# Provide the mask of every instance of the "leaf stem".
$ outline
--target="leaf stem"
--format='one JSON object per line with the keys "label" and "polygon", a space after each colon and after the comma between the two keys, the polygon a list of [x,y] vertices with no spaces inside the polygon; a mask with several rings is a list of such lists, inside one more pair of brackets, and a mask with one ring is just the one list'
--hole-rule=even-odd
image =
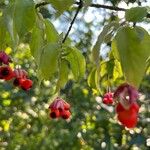
{"label": "leaf stem", "polygon": [[69,28],[63,40],[62,41],[63,44],[66,40],[69,34],[76,19],[78,14],[83,6],[83,4],[82,0],[80,0],[78,3],[78,7],[73,19],[70,24]]}

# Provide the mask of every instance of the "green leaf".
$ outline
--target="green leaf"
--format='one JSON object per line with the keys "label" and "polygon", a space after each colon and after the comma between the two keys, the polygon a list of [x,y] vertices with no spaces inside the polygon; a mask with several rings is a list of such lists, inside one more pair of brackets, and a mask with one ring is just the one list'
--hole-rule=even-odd
{"label": "green leaf", "polygon": [[13,23],[12,19],[10,15],[12,12],[8,10],[10,9],[6,8],[5,8],[2,13],[2,16],[0,16],[0,49],[4,49],[9,46],[14,48],[14,45],[17,44],[18,40],[19,39],[15,38],[14,39],[12,38],[17,36],[14,36],[13,27]]}
{"label": "green leaf", "polygon": [[130,27],[122,27],[118,32],[113,42],[116,46],[114,47],[117,49],[113,50],[114,46],[112,48],[113,52],[117,50],[120,62],[121,62],[122,69],[127,82],[131,83],[132,84],[137,87],[138,87],[144,75],[146,67],[146,62],[148,58],[150,55],[149,44],[150,46],[150,36],[143,28],[139,27],[132,28]]}
{"label": "green leaf", "polygon": [[43,40],[44,35],[43,30],[39,28],[36,26],[35,26],[32,31],[30,45],[30,50],[32,55],[35,59],[38,64],[39,64],[40,58],[41,55],[44,42],[44,38]]}
{"label": "green leaf", "polygon": [[95,76],[96,68],[97,67],[93,68],[88,77],[88,80],[87,81],[89,86],[93,88],[96,88],[95,80]]}
{"label": "green leaf", "polygon": [[40,73],[43,78],[43,79],[48,80],[52,77],[53,74],[57,71],[58,67],[59,50],[59,45],[56,43],[49,43],[43,48],[42,52],[39,65],[39,69]]}
{"label": "green leaf", "polygon": [[99,82],[100,80],[98,71],[99,71],[96,66],[95,68],[93,68],[88,77],[88,80],[87,81],[89,86],[94,89],[99,89]]}
{"label": "green leaf", "polygon": [[126,10],[125,15],[126,20],[128,21],[135,22],[139,22],[143,21],[143,18],[146,17],[147,13],[147,11],[146,7],[136,7]]}
{"label": "green leaf", "polygon": [[73,47],[68,47],[67,51],[69,51],[69,53],[65,58],[70,64],[71,69],[74,76],[75,80],[77,80],[83,77],[85,73],[86,68],[86,64],[84,56],[82,54],[77,48]]}
{"label": "green leaf", "polygon": [[32,0],[16,0],[15,3],[14,17],[14,21],[17,32],[19,35],[20,36],[22,37],[28,32],[32,29],[35,23],[35,11],[34,4]]}
{"label": "green leaf", "polygon": [[113,28],[117,26],[118,28],[119,24],[117,22],[113,22],[105,26],[104,27],[102,31],[99,35],[97,40],[94,46],[92,51],[93,61],[98,65],[99,65],[100,53],[101,44],[104,42],[106,35],[110,33],[113,29]]}
{"label": "green leaf", "polygon": [[68,80],[68,76],[69,72],[68,63],[66,60],[62,59],[59,67],[59,78],[57,82],[56,91],[60,90],[59,89],[64,87]]}
{"label": "green leaf", "polygon": [[123,74],[120,62],[116,59],[114,62],[115,64],[113,72],[113,81],[115,81],[119,78],[122,78],[123,76]]}
{"label": "green leaf", "polygon": [[74,0],[49,0],[49,1],[55,9],[59,11],[59,14],[61,14],[66,10],[68,10],[70,6],[74,3]]}
{"label": "green leaf", "polygon": [[115,63],[114,65],[114,59],[112,59],[101,63],[101,76],[103,76],[107,75],[109,79],[112,78],[113,78],[113,72]]}
{"label": "green leaf", "polygon": [[0,17],[0,49],[1,49],[5,48],[6,40],[4,37],[6,37],[6,29],[3,19],[3,17]]}
{"label": "green leaf", "polygon": [[13,47],[16,48],[19,42],[19,38],[15,28],[14,26],[14,22],[13,17],[14,9],[13,5],[11,5],[5,9],[3,14],[4,22],[8,32],[10,35],[12,42]]}
{"label": "green leaf", "polygon": [[86,7],[90,5],[92,1],[93,0],[85,0],[85,5]]}
{"label": "green leaf", "polygon": [[54,26],[50,21],[51,20],[46,19],[45,22],[45,29],[46,37],[48,42],[57,42],[58,38],[58,33]]}
{"label": "green leaf", "polygon": [[118,60],[120,60],[119,56],[119,52],[118,52],[116,40],[113,40],[111,44],[111,48],[113,52],[114,58]]}

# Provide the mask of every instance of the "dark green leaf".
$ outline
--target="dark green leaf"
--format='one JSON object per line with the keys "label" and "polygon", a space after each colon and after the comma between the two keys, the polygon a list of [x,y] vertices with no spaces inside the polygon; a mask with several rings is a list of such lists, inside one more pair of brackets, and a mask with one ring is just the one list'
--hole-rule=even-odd
{"label": "dark green leaf", "polygon": [[19,42],[19,37],[14,26],[14,22],[13,18],[14,8],[13,6],[10,6],[6,8],[3,15],[4,21],[6,27],[8,32],[10,35],[12,42],[14,48],[17,47],[17,46]]}
{"label": "dark green leaf", "polygon": [[20,36],[22,37],[23,36],[32,29],[35,23],[35,11],[34,4],[32,0],[16,0],[15,3],[14,17],[14,21],[17,32],[19,35]]}
{"label": "dark green leaf", "polygon": [[54,26],[50,21],[51,20],[46,19],[45,22],[45,29],[46,37],[48,42],[57,42],[58,38],[58,33]]}
{"label": "dark green leaf", "polygon": [[31,39],[30,44],[30,48],[32,56],[33,56],[38,64],[39,64],[41,53],[42,55],[42,50],[44,42],[44,35],[43,30],[35,26],[32,31]]}
{"label": "dark green leaf", "polygon": [[126,11],[125,16],[126,20],[129,21],[135,22],[139,22],[143,21],[143,18],[146,17],[147,13],[147,11],[146,7],[136,7],[132,8]]}
{"label": "dark green leaf", "polygon": [[59,45],[56,43],[49,43],[43,48],[40,60],[39,67],[40,73],[43,78],[43,79],[48,80],[51,78],[53,74],[57,71],[58,67],[59,50]]}
{"label": "dark green leaf", "polygon": [[85,73],[86,67],[85,59],[81,52],[76,48],[74,47],[69,47],[68,49],[69,53],[65,58],[67,59],[70,64],[72,72],[74,76],[75,80],[77,80],[83,77]]}
{"label": "dark green leaf", "polygon": [[55,9],[59,11],[59,14],[63,13],[64,11],[69,9],[69,8],[74,2],[74,0],[49,0],[49,1]]}
{"label": "dark green leaf", "polygon": [[0,49],[6,48],[5,47],[6,39],[3,37],[6,37],[6,30],[4,22],[2,17],[0,17]]}
{"label": "dark green leaf", "polygon": [[59,78],[57,82],[56,91],[60,90],[59,89],[64,87],[68,80],[68,76],[69,72],[68,63],[66,60],[62,59],[59,66]]}

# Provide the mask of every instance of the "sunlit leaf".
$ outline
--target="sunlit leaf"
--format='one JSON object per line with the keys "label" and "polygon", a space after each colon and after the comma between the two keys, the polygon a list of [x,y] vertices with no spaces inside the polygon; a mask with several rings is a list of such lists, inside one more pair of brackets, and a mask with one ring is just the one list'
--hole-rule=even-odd
{"label": "sunlit leaf", "polygon": [[96,68],[93,68],[93,69],[90,73],[88,77],[88,85],[93,88],[96,88],[95,78]]}
{"label": "sunlit leaf", "polygon": [[[139,27],[132,28],[130,27],[122,27],[118,32],[113,42],[116,44],[115,48],[117,48],[118,53],[123,71],[126,81],[138,87],[144,75],[146,67],[146,62],[148,58],[150,55],[149,44],[150,46],[150,37],[148,33],[143,28]],[[112,47],[113,51],[114,50],[113,48],[115,47]],[[115,50],[116,52],[116,49]]]}
{"label": "sunlit leaf", "polygon": [[10,99],[7,99],[3,100],[3,105],[5,106],[9,106],[11,104],[11,100]]}
{"label": "sunlit leaf", "polygon": [[115,64],[113,72],[113,80],[115,81],[117,79],[122,77],[123,75],[123,74],[120,62],[116,59],[114,62]]}

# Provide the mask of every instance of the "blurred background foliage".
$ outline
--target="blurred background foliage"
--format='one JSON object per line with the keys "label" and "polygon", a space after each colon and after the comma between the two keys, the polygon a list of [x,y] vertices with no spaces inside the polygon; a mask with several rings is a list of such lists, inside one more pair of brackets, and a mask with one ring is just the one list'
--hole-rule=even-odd
{"label": "blurred background foliage", "polygon": [[[65,88],[61,90],[61,96],[72,105],[71,109],[72,115],[71,119],[66,121],[61,119],[57,120],[53,120],[49,118],[49,111],[48,109],[49,103],[57,96],[53,94],[55,89],[55,79],[53,82],[45,81],[40,85],[36,76],[36,65],[33,58],[30,53],[28,42],[25,42],[20,44],[15,52],[8,47],[5,51],[10,54],[13,60],[12,67],[21,67],[28,71],[31,79],[33,80],[34,84],[33,88],[29,91],[25,92],[12,86],[9,82],[0,81],[0,150],[57,150],[98,150],[102,149],[111,150],[148,150],[150,147],[150,78],[150,68],[147,72],[141,84],[140,89],[141,96],[138,102],[141,106],[139,116],[139,121],[137,127],[131,130],[126,129],[117,123],[115,112],[115,108],[112,106],[107,106],[102,103],[102,96],[97,94],[97,92],[89,88],[86,79],[88,74],[92,68],[91,64],[87,65],[87,73],[84,78],[79,82],[74,82],[73,80],[69,80]],[[85,9],[81,11],[74,25],[73,31],[70,36],[74,42],[72,44],[82,50],[87,62],[91,62],[90,55],[90,49],[97,31],[101,29],[103,24],[111,20],[118,19],[112,12],[99,11],[98,13],[106,13],[101,20],[98,19],[93,22],[82,21],[84,12],[90,11]],[[71,11],[67,11],[57,19],[56,13],[51,14],[51,11],[45,6],[40,8],[40,11],[44,17],[49,18],[56,22],[56,26],[59,32],[64,31],[74,13],[74,7]],[[104,45],[102,56],[102,60],[106,60],[110,50],[109,45]],[[114,90],[117,85],[122,82],[122,76],[119,72],[111,89]],[[104,81],[108,79],[104,77],[100,85],[102,93],[106,92],[107,86]],[[121,0],[104,0],[116,6]],[[136,0],[125,0],[126,3],[132,2],[141,3],[144,1]],[[93,15],[98,12],[93,11]],[[103,70],[107,70],[105,66]]]}

